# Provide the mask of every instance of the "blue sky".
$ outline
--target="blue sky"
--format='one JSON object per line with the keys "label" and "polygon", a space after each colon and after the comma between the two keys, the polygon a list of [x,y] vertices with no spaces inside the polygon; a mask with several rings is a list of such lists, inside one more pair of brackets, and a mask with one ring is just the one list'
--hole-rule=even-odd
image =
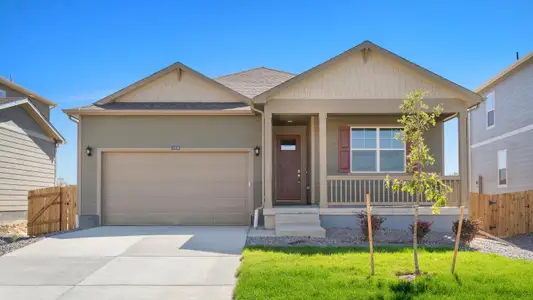
{"label": "blue sky", "polygon": [[[16,82],[58,103],[59,107],[52,111],[52,121],[69,142],[58,150],[58,176],[74,184],[76,180],[76,127],[60,110],[88,104],[177,61],[181,62],[211,77],[262,66],[300,73],[365,40],[369,40],[472,90],[515,60],[515,51],[523,55],[533,50],[533,22],[531,16],[533,1],[320,1],[43,1],[1,0],[0,4],[2,36],[0,43],[0,75],[6,77],[11,74]],[[446,173],[457,171],[457,123],[446,124]]]}

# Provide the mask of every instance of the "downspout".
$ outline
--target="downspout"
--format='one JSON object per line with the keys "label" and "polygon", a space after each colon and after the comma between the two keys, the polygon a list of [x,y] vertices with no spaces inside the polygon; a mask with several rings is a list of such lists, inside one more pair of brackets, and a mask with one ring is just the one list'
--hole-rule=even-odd
{"label": "downspout", "polygon": [[[261,162],[262,160],[262,172],[261,177],[262,175],[261,181],[262,185],[261,202],[261,206],[255,209],[254,212],[254,228],[258,227],[259,210],[264,208],[265,194],[265,181],[264,183],[265,175],[265,157],[262,153]],[[262,111],[255,108],[254,105],[253,101],[251,101],[250,106],[251,109],[261,115],[261,147],[263,148],[264,147],[265,143],[265,125],[264,114]],[[264,148],[263,151],[264,154]]]}
{"label": "downspout", "polygon": [[80,134],[81,134],[80,127],[81,124],[79,119],[70,115],[68,115],[69,119],[77,125],[77,156],[76,154],[77,162],[77,195],[76,195],[78,203],[77,205],[76,220],[75,228],[80,228],[80,220],[81,200],[81,166],[80,159],[81,151],[80,146],[81,148],[80,139],[81,139]]}

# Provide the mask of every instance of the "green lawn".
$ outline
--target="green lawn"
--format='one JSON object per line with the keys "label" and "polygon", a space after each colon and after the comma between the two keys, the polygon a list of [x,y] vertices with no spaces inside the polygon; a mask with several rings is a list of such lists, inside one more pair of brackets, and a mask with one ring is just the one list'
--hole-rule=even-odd
{"label": "green lawn", "polygon": [[322,248],[312,247],[290,248],[270,248],[255,247],[245,249],[242,263],[238,272],[238,281],[235,291],[235,300],[252,299],[439,299],[533,299],[533,262],[521,260],[514,260],[495,255],[472,252],[459,252],[455,276],[450,273],[453,250],[449,248],[421,249],[419,257],[422,272],[427,272],[430,276],[420,277],[412,282],[400,280],[394,273],[399,272],[408,272],[413,270],[412,250],[408,248],[377,248],[375,255],[376,276],[370,276],[368,248]]}

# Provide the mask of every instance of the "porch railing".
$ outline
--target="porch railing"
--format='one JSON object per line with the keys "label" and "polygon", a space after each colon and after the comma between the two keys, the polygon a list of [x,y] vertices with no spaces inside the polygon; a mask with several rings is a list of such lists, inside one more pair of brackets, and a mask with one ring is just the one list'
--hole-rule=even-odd
{"label": "porch railing", "polygon": [[[375,176],[351,175],[332,175],[327,177],[328,195],[328,205],[365,205],[365,195],[370,192],[371,201],[372,205],[403,205],[415,203],[416,198],[406,192],[395,192],[387,188],[384,181],[384,175]],[[447,206],[458,206],[460,197],[460,176],[442,176],[444,183],[451,187],[453,191],[448,194]],[[391,176],[391,179],[408,179],[411,177],[403,175],[401,176]],[[421,201],[420,205],[432,205],[432,202]]]}

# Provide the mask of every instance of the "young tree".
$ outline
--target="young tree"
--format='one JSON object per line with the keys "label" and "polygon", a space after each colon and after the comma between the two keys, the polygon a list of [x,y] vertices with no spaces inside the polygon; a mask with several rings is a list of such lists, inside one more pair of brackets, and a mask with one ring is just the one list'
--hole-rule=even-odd
{"label": "young tree", "polygon": [[389,176],[386,177],[386,186],[396,192],[403,191],[413,195],[415,199],[414,212],[414,222],[413,243],[414,253],[415,275],[420,275],[417,246],[418,242],[417,237],[417,229],[420,201],[434,201],[433,209],[433,213],[439,213],[439,207],[446,206],[447,194],[452,190],[440,180],[437,173],[424,172],[425,167],[433,165],[435,161],[430,154],[430,150],[424,141],[424,133],[431,127],[436,126],[436,120],[442,112],[442,108],[439,104],[430,111],[428,106],[423,101],[424,91],[414,91],[409,94],[407,98],[400,107],[403,116],[397,121],[405,127],[396,138],[401,139],[403,143],[407,146],[406,172],[413,177],[409,180],[404,180],[394,179],[391,184]]}

